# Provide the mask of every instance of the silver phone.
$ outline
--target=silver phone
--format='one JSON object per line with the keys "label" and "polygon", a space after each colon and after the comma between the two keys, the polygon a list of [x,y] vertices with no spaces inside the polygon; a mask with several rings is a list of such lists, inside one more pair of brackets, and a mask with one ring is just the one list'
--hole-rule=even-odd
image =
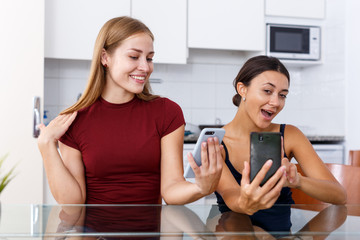
{"label": "silver phone", "polygon": [[[219,143],[220,145],[225,134],[225,129],[221,128],[204,128],[201,132],[194,148],[192,152],[192,154],[198,166],[201,166],[201,143],[207,141],[208,138],[212,137],[216,137],[219,139]],[[196,176],[195,175],[190,165],[191,164],[187,164],[184,175],[185,178],[193,178]]]}

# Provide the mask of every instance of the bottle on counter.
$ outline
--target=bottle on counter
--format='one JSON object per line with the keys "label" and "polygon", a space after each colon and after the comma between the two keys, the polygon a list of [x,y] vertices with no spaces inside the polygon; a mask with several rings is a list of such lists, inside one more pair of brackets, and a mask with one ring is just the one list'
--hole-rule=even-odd
{"label": "bottle on counter", "polygon": [[49,124],[50,120],[47,114],[49,112],[46,110],[44,110],[43,121],[44,125],[47,126]]}

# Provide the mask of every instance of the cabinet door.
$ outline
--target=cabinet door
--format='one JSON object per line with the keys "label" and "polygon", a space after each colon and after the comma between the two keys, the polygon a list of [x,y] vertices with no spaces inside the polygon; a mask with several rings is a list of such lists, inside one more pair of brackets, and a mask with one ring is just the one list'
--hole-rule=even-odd
{"label": "cabinet door", "polygon": [[310,18],[321,19],[325,17],[325,0],[266,0],[266,5],[265,14],[269,16],[297,17],[304,18]]}
{"label": "cabinet door", "polygon": [[221,49],[236,50],[262,51],[265,47],[264,38],[265,34],[264,11],[264,0],[188,0],[188,47],[193,48]]}
{"label": "cabinet door", "polygon": [[144,22],[150,29],[154,35],[155,38],[154,43],[154,48],[155,52],[154,61],[156,63],[174,63],[185,64],[188,56],[187,41],[187,0],[132,0],[131,16]]}
{"label": "cabinet door", "polygon": [[92,59],[92,54],[96,38],[99,31],[105,22],[112,18],[125,15],[130,16],[130,0],[74,0],[46,0],[45,9],[45,57],[49,58],[70,59],[81,59],[88,60]]}
{"label": "cabinet door", "polygon": [[33,137],[33,117],[32,100],[34,96],[38,96],[43,100],[44,79],[44,0],[31,1],[25,0],[17,0],[15,1],[1,1],[0,14],[0,27],[2,36],[0,42],[2,58],[0,58],[0,99],[1,107],[0,130],[0,157],[9,154],[1,168],[1,177],[3,177],[5,170],[17,164],[15,171],[16,175],[13,179],[1,194],[1,202],[14,204],[25,203],[39,204],[43,202],[43,167],[41,155],[37,147],[37,139]]}

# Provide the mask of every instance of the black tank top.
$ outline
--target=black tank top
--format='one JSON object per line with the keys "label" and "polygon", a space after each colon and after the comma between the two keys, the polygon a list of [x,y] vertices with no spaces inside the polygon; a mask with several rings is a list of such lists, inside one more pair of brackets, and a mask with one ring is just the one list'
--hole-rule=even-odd
{"label": "black tank top", "polygon": [[[267,231],[290,231],[291,226],[291,222],[290,215],[291,211],[290,204],[293,204],[294,202],[291,195],[292,194],[290,188],[284,187],[281,192],[281,193],[274,206],[268,209],[260,210],[251,216],[250,217],[253,224],[261,227]],[[242,174],[237,171],[230,162],[229,157],[228,151],[225,144],[222,142],[226,154],[225,158],[225,162],[227,166],[236,180],[239,185],[240,185]],[[231,211],[226,205],[223,199],[219,193],[215,192],[217,198],[217,202],[219,207],[219,211],[222,212]],[[285,124],[280,124],[280,134],[284,137]],[[275,205],[279,204],[288,204],[287,208],[284,206],[279,207]],[[285,152],[284,154],[286,158],[287,157]]]}

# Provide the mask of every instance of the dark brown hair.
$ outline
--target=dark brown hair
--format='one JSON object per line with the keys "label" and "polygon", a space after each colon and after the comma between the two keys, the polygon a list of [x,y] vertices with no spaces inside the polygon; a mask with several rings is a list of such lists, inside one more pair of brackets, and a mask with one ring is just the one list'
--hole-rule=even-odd
{"label": "dark brown hair", "polygon": [[[234,80],[233,83],[236,93],[237,91],[237,83],[242,82],[245,86],[249,86],[253,78],[266,71],[275,71],[284,74],[287,78],[290,85],[290,77],[289,73],[284,65],[277,58],[268,56],[261,55],[249,59],[245,63]],[[237,92],[233,97],[232,101],[235,106],[239,106],[241,101],[241,96]]]}

